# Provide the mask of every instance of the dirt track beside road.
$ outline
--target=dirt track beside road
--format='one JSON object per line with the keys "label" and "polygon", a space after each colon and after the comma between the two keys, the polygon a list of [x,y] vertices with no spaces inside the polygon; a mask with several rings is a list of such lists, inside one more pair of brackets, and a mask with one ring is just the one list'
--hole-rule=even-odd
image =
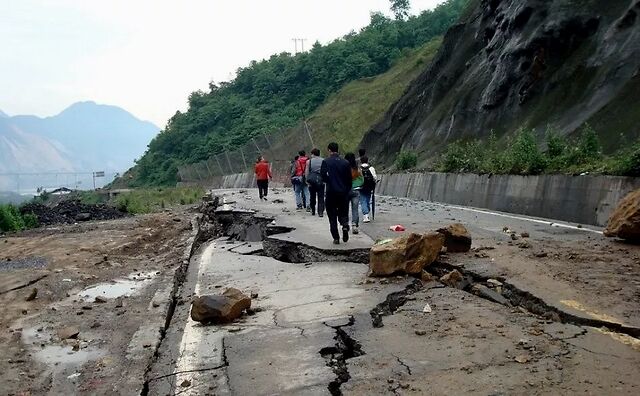
{"label": "dirt track beside road", "polygon": [[[48,227],[0,238],[0,338],[0,394],[43,394],[49,392],[56,394],[110,394],[132,379],[142,388],[144,372],[154,352],[154,329],[140,333],[141,326],[164,319],[175,271],[180,264],[191,230],[191,213],[185,207],[166,212],[114,220]],[[77,339],[61,340],[57,332],[70,325],[80,330]],[[36,299],[25,301],[35,288],[37,293]]]}

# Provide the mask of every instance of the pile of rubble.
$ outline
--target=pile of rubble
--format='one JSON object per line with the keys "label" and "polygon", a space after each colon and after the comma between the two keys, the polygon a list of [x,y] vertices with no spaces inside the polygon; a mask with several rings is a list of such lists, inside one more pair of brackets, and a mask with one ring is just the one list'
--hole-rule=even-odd
{"label": "pile of rubble", "polygon": [[33,213],[37,218],[40,225],[67,224],[72,224],[78,222],[94,220],[108,220],[122,218],[128,215],[111,206],[104,204],[84,204],[77,200],[65,200],[52,207],[37,203],[30,203],[21,207],[21,213],[26,214]]}

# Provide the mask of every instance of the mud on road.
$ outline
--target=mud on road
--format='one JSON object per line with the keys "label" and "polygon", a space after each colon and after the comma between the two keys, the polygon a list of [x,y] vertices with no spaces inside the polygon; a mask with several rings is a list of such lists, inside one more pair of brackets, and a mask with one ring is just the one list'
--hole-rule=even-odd
{"label": "mud on road", "polygon": [[161,213],[112,220],[46,227],[0,238],[0,361],[0,394],[109,394],[126,392],[139,393],[143,385],[145,371],[155,352],[171,302],[175,272],[183,263],[185,250],[191,241],[193,212],[184,207]]}

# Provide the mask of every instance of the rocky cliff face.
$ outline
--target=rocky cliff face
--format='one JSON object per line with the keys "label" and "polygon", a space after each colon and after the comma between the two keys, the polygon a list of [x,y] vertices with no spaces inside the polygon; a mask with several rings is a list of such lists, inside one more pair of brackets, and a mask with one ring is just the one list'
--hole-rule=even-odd
{"label": "rocky cliff face", "polygon": [[400,100],[391,107],[381,122],[367,133],[362,143],[378,163],[390,164],[399,150],[416,150],[426,162],[448,142],[458,139],[487,137],[492,129],[500,136],[514,131],[523,126],[535,128],[542,138],[548,125],[567,135],[575,133],[586,121],[600,133],[606,150],[615,150],[620,144],[620,135],[624,134],[627,141],[640,137],[640,0],[475,0],[462,20],[447,32],[442,46],[434,61],[411,85]]}

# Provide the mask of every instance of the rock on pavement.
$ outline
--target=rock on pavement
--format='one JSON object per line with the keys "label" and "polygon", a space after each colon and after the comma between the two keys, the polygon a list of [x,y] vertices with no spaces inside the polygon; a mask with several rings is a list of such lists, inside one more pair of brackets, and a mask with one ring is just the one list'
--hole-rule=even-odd
{"label": "rock on pavement", "polygon": [[627,194],[620,202],[609,218],[607,226],[604,231],[604,235],[610,237],[618,237],[624,239],[635,241],[640,241],[640,189]]}
{"label": "rock on pavement", "polygon": [[383,276],[390,275],[397,272],[402,272],[410,274],[420,274],[425,266],[430,265],[437,257],[443,246],[445,237],[441,233],[432,232],[423,234],[412,233],[392,240],[384,243],[374,245],[370,252],[370,262],[369,264],[372,276]]}
{"label": "rock on pavement", "polygon": [[472,240],[471,236],[467,230],[462,224],[458,223],[454,223],[445,228],[438,229],[437,231],[445,236],[445,240],[444,244],[447,249],[447,252],[468,252],[471,247]]}
{"label": "rock on pavement", "polygon": [[192,303],[191,314],[191,318],[195,321],[206,323],[227,323],[232,321],[241,316],[243,311],[251,307],[251,298],[242,293],[240,290],[233,288],[227,288],[222,295],[207,295],[196,297]]}

